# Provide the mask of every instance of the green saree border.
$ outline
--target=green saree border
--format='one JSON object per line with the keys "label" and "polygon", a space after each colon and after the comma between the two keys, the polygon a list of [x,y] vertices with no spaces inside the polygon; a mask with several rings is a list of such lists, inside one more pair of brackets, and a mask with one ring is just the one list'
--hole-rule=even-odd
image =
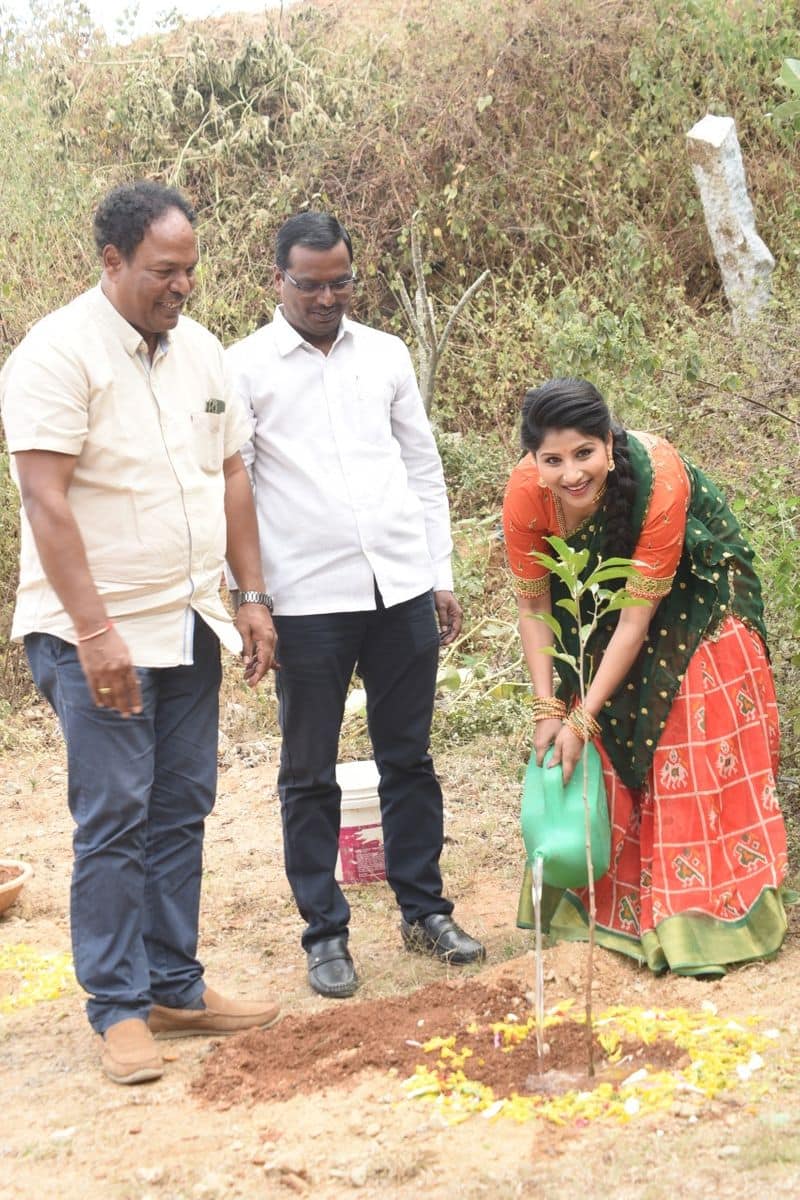
{"label": "green saree border", "polygon": [[[677,974],[724,974],[724,965],[774,957],[782,945],[787,929],[787,920],[779,889],[765,888],[745,916],[736,921],[724,921],[702,913],[680,914],[660,922],[656,930],[647,932],[640,938],[621,934],[600,925],[596,925],[596,942],[605,948],[624,954],[657,973],[668,969]],[[573,892],[565,892],[550,925],[550,933],[556,940],[585,941],[588,937],[588,915],[579,898]]]}

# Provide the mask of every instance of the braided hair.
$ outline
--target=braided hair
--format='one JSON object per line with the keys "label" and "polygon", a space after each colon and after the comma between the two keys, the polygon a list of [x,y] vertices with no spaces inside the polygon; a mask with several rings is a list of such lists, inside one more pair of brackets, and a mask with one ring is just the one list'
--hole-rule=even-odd
{"label": "braided hair", "polygon": [[598,390],[588,381],[571,378],[557,378],[525,393],[522,409],[521,440],[523,450],[535,453],[548,433],[553,430],[575,429],[585,436],[606,440],[608,433],[612,433],[612,451],[615,470],[608,473],[604,507],[606,515],[606,534],[603,550],[604,556],[630,557],[634,548],[635,540],[631,517],[637,486],[628,451],[628,437],[622,426],[612,418],[606,402]]}

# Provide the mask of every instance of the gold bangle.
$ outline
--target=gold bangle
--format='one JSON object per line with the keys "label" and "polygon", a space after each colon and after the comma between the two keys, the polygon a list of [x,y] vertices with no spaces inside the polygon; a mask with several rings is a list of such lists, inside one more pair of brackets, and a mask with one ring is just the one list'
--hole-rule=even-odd
{"label": "gold bangle", "polygon": [[549,719],[554,719],[563,720],[566,716],[566,705],[563,701],[555,697],[544,697],[534,696],[532,700],[532,714],[535,722],[540,720]]}
{"label": "gold bangle", "polygon": [[564,722],[581,740],[588,741],[600,735],[601,728],[596,719],[582,706],[579,705],[572,709]]}

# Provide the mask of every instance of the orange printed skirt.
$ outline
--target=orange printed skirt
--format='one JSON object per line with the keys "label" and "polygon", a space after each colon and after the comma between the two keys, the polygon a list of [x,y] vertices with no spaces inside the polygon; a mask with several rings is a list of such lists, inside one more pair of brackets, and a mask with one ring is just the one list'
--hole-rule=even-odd
{"label": "orange printed skirt", "polygon": [[[702,642],[692,657],[661,738],[645,786],[638,792],[622,784],[600,744],[612,829],[611,867],[596,885],[596,943],[634,957],[655,971],[669,969],[680,974],[725,974],[725,965],[775,955],[786,933],[786,919],[779,891],[787,865],[786,835],[776,788],[779,741],[778,713],[771,670],[761,638],[735,617],[728,617],[715,637]],[[588,892],[565,892],[550,925],[556,937],[584,940],[588,935]]]}

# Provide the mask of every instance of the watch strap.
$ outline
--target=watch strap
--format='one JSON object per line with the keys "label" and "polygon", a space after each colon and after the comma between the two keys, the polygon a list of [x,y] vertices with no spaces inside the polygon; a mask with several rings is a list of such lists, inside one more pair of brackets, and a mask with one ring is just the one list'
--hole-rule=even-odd
{"label": "watch strap", "polygon": [[250,590],[239,590],[238,601],[239,605],[250,603],[260,604],[272,612],[273,608],[273,600],[271,595],[265,592]]}

